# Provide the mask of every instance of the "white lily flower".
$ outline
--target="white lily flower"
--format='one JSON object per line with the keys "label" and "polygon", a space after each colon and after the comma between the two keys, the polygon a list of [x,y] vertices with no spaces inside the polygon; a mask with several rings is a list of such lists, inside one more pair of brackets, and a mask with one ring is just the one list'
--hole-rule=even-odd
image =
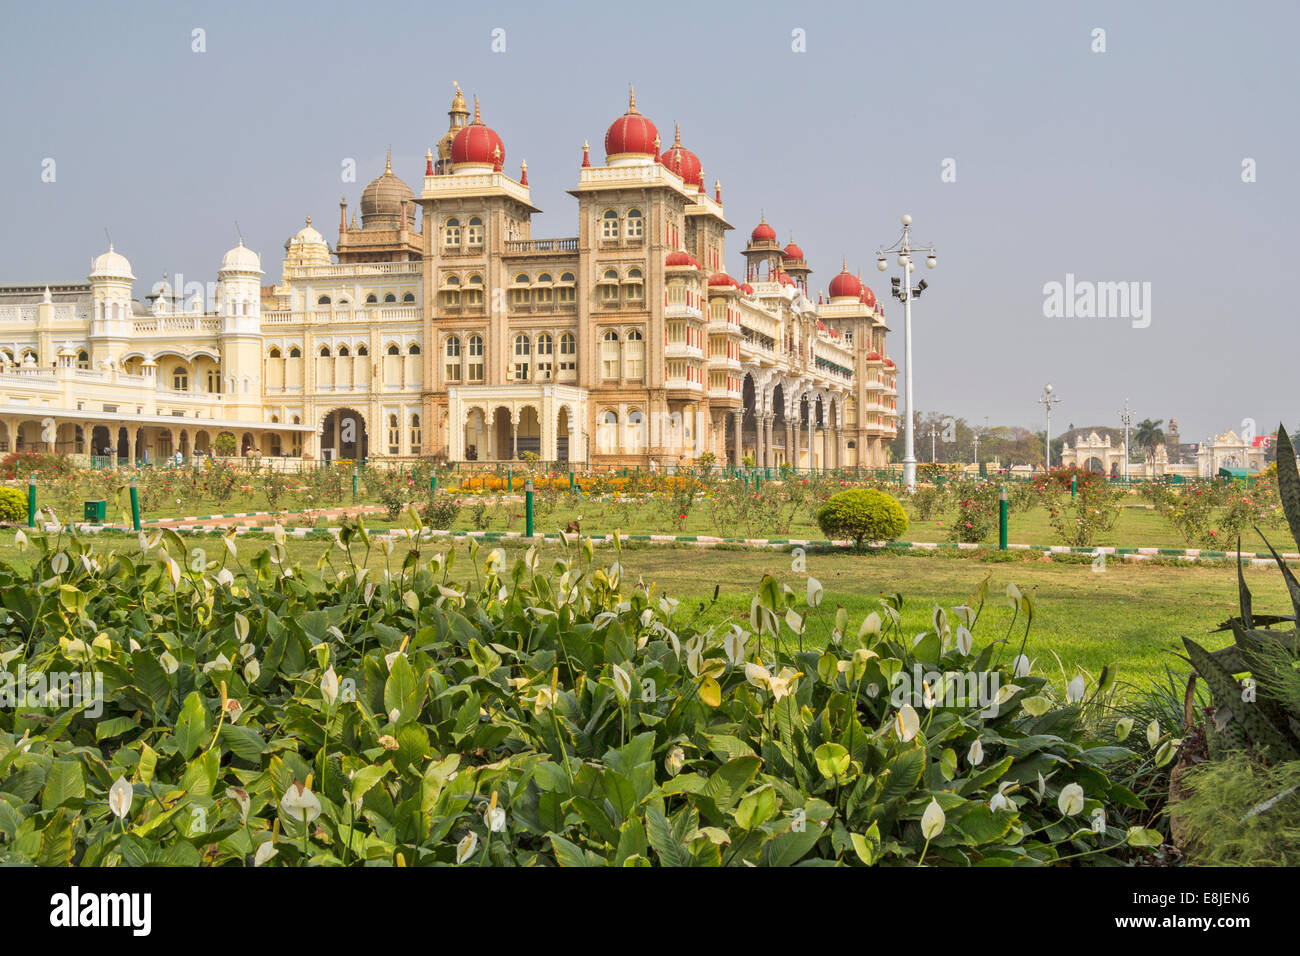
{"label": "white lily flower", "polygon": [[974,625],[975,617],[975,613],[972,608],[967,605],[961,605],[952,608],[960,623],[968,628]]}
{"label": "white lily flower", "polygon": [[1121,742],[1127,739],[1132,730],[1135,720],[1131,717],[1123,717],[1116,722],[1115,729],[1116,739]]}
{"label": "white lily flower", "polygon": [[815,578],[809,577],[807,581],[807,603],[809,607],[816,607],[821,604],[824,596],[824,590],[822,584]]}
{"label": "white lily flower", "polygon": [[227,792],[236,802],[240,809],[241,819],[246,821],[248,813],[251,807],[251,800],[247,791],[241,788],[229,787]]}
{"label": "white lily flower", "polygon": [[18,529],[15,533],[14,544],[18,551],[25,551],[28,545],[28,538],[24,531]]}
{"label": "white lily flower", "polygon": [[768,669],[760,664],[750,662],[745,664],[745,674],[746,680],[752,685],[764,689],[769,689],[772,676]]}
{"label": "white lily flower", "polygon": [[477,849],[478,845],[478,836],[474,831],[470,831],[457,845],[456,856],[456,863],[461,864],[473,856]]}
{"label": "white lily flower", "polygon": [[288,788],[279,805],[292,819],[299,820],[308,825],[320,815],[322,807],[318,798],[302,784],[296,781]]}
{"label": "white lily flower", "polygon": [[946,816],[936,800],[932,799],[923,814],[921,820],[921,827],[922,833],[926,840],[931,840],[943,832],[946,821]]}
{"label": "white lily flower", "polygon": [[632,687],[631,679],[625,670],[618,665],[611,665],[616,693],[624,702],[629,699]]}
{"label": "white lily flower", "polygon": [[278,853],[277,849],[275,848],[273,839],[268,839],[259,844],[254,856],[254,866],[259,867],[263,865]]}
{"label": "white lily flower", "polygon": [[234,582],[234,575],[229,569],[221,568],[216,575],[216,580],[218,584],[228,588],[232,586]]}
{"label": "white lily flower", "polygon": [[110,788],[108,795],[108,802],[110,809],[118,818],[125,819],[132,806],[134,795],[132,786],[120,775]]}
{"label": "white lily flower", "polygon": [[681,770],[685,762],[685,753],[683,747],[677,746],[671,749],[665,760],[665,768],[668,772],[670,776],[676,776]]}
{"label": "white lily flower", "polygon": [[168,651],[164,651],[159,657],[159,663],[167,674],[174,674],[178,668],[179,664],[178,660]]}
{"label": "white lily flower", "polygon": [[1084,696],[1086,688],[1086,683],[1083,677],[1080,675],[1073,678],[1067,686],[1067,701],[1070,703],[1076,703],[1082,700]]}
{"label": "white lily flower", "polygon": [[1158,720],[1152,720],[1147,727],[1146,734],[1147,742],[1151,748],[1155,748],[1161,736],[1160,728]]}
{"label": "white lily flower", "polygon": [[958,627],[956,638],[956,645],[959,652],[962,656],[969,656],[973,648],[973,637],[972,633],[967,626],[963,625]]}
{"label": "white lily flower", "polygon": [[174,588],[178,586],[181,578],[182,572],[179,564],[172,557],[166,557],[166,567],[169,578]]}
{"label": "white lily flower", "polygon": [[873,611],[867,615],[859,629],[858,635],[860,639],[864,638],[869,635],[880,635],[882,627],[882,620],[880,616],[877,612]]}
{"label": "white lily flower", "polygon": [[320,687],[323,699],[327,705],[333,705],[337,698],[339,691],[339,681],[336,673],[332,667],[322,674]]}
{"label": "white lily flower", "polygon": [[745,644],[749,635],[735,627],[724,639],[724,650],[728,659],[733,666],[738,666],[745,660]]}
{"label": "white lily flower", "polygon": [[256,682],[260,676],[261,672],[260,665],[257,660],[254,658],[248,660],[243,670],[244,676],[246,681],[251,684]]}
{"label": "white lily flower", "polygon": [[1016,657],[1013,662],[1013,676],[1018,677],[1024,677],[1029,675],[1031,667],[1030,661],[1026,655],[1022,654]]}
{"label": "white lily flower", "polygon": [[1075,816],[1084,809],[1085,794],[1081,786],[1075,782],[1063,786],[1058,798],[1058,807],[1065,816]]}
{"label": "white lily flower", "polygon": [[972,743],[968,751],[968,762],[973,766],[977,766],[982,763],[984,756],[984,752],[981,740],[977,737]]}
{"label": "white lily flower", "polygon": [[895,718],[895,729],[901,741],[908,742],[912,740],[920,730],[920,716],[911,704],[904,704],[899,710]]}
{"label": "white lily flower", "polygon": [[51,566],[53,573],[57,576],[61,576],[67,571],[70,564],[69,559],[66,553],[59,551],[54,554],[51,559]]}
{"label": "white lily flower", "polygon": [[1012,582],[1008,582],[1006,590],[1006,594],[1008,605],[1013,608],[1019,610],[1023,597],[1022,593],[1018,587]]}
{"label": "white lily flower", "polygon": [[484,813],[484,822],[490,832],[503,832],[506,828],[506,821],[507,817],[505,809],[499,806],[492,806]]}

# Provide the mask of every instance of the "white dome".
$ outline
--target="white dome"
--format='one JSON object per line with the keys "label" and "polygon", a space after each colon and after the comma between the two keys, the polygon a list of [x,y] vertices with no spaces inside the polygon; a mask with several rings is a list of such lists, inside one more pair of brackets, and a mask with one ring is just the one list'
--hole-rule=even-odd
{"label": "white dome", "polygon": [[238,246],[224,254],[219,272],[233,271],[262,273],[260,265],[260,256],[244,246],[241,240]]}
{"label": "white dome", "polygon": [[295,234],[290,241],[292,244],[299,245],[318,244],[327,245],[326,241],[322,234],[320,233],[311,226],[311,220],[308,216],[306,226]]}
{"label": "white dome", "polygon": [[115,252],[110,243],[110,249],[95,259],[92,266],[92,271],[89,278],[113,278],[135,280],[129,261],[123,256]]}

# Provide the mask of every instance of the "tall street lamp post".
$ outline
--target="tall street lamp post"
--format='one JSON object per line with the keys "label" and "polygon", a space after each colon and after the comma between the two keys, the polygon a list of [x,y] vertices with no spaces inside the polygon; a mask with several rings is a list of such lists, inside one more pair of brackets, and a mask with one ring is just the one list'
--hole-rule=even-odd
{"label": "tall street lamp post", "polygon": [[1046,465],[1045,470],[1050,472],[1051,464],[1050,444],[1051,436],[1051,416],[1052,406],[1060,401],[1060,397],[1054,394],[1053,386],[1049,382],[1044,388],[1043,394],[1037,399],[1038,403],[1044,405],[1046,409],[1046,432],[1045,439]]}
{"label": "tall street lamp post", "polygon": [[912,257],[914,252],[926,252],[926,267],[932,269],[937,265],[937,252],[934,246],[912,247],[910,233],[912,217],[906,214],[901,217],[903,229],[902,236],[890,247],[878,249],[877,267],[882,273],[888,269],[887,255],[897,253],[897,260],[904,273],[901,278],[891,278],[892,294],[904,304],[904,359],[906,424],[905,429],[904,485],[909,494],[916,489],[916,465],[914,435],[911,316],[911,300],[920,296],[929,283],[922,279],[914,289],[911,284],[911,275],[914,267]]}

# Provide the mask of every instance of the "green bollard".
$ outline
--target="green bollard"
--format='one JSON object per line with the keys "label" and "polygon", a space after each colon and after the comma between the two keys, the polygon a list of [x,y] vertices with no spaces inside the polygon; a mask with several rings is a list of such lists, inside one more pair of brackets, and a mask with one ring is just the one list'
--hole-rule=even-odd
{"label": "green bollard", "polygon": [[437,488],[437,473],[435,468],[430,477],[430,492],[431,496],[436,496]]}
{"label": "green bollard", "polygon": [[34,474],[29,476],[28,491],[28,527],[36,527],[36,485],[37,481]]}
{"label": "green bollard", "polygon": [[569,490],[572,495],[575,485],[575,474],[571,469],[568,476],[569,480]]}
{"label": "green bollard", "polygon": [[999,549],[1003,551],[1007,550],[1008,546],[1008,495],[1004,485],[1000,492],[999,509]]}
{"label": "green bollard", "polygon": [[755,485],[754,485],[756,494],[760,490],[761,486],[761,473],[756,472],[754,476]]}
{"label": "green bollard", "polygon": [[132,514],[133,530],[137,532],[141,531],[141,525],[140,510],[138,492],[138,481],[136,477],[131,477],[129,490]]}
{"label": "green bollard", "polygon": [[532,480],[528,479],[525,485],[525,533],[528,538],[532,538],[534,534],[534,488]]}
{"label": "green bollard", "polygon": [[1071,495],[1073,501],[1076,498],[1077,490],[1077,476],[1071,475]]}
{"label": "green bollard", "polygon": [[507,489],[508,493],[512,493],[513,489],[513,484],[512,469],[508,467],[507,472]]}
{"label": "green bollard", "polygon": [[358,469],[354,466],[352,474],[352,503],[355,505],[357,501],[358,491]]}

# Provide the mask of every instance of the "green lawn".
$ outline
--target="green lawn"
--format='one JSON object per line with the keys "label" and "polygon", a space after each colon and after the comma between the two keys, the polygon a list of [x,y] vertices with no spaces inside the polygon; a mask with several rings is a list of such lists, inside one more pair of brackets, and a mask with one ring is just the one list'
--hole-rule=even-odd
{"label": "green lawn", "polygon": [[[1181,648],[1181,636],[1193,636],[1213,648],[1228,643],[1224,635],[1207,633],[1236,609],[1236,578],[1231,566],[1108,561],[1104,572],[1093,571],[1090,564],[1051,559],[1034,553],[968,555],[893,553],[865,555],[810,552],[806,557],[807,572],[825,586],[824,618],[811,618],[806,639],[815,645],[825,641],[836,604],[844,604],[856,625],[884,593],[904,594],[904,630],[918,633],[927,626],[934,604],[950,606],[968,602],[983,577],[989,576],[990,603],[975,632],[979,642],[1002,638],[1012,618],[1003,596],[1010,581],[1034,598],[1035,614],[1027,652],[1042,672],[1058,674],[1057,656],[1067,676],[1081,669],[1095,676],[1104,663],[1117,664],[1121,681],[1139,684],[1162,673],[1166,662],[1183,671],[1185,664],[1171,653]],[[790,553],[625,546],[620,558],[628,585],[640,578],[681,602],[678,615],[699,615],[708,623],[747,618],[750,599],[762,575],[771,574],[803,595],[807,576],[794,570]],[[1274,569],[1248,568],[1244,574],[1254,594],[1256,611],[1285,611],[1289,608],[1281,576]],[[326,545],[321,539],[289,539],[290,558],[312,568]],[[92,539],[95,549],[137,550],[134,535],[104,535]],[[406,546],[401,544],[390,559],[376,546],[369,555],[370,566],[399,568]],[[0,560],[23,566],[33,552],[17,553],[7,532],[0,541]],[[241,559],[268,546],[266,536],[242,536],[237,540]],[[221,560],[225,550],[217,539],[196,538],[186,544],[204,548],[211,560]],[[464,544],[458,546],[457,579],[471,574]],[[564,550],[559,543],[541,546],[547,562]],[[600,548],[596,560],[606,563],[616,559],[612,548]],[[450,547],[442,542],[422,545],[427,555]],[[1011,633],[1016,648],[1023,634],[1023,616]],[[518,550],[517,541],[502,546]]]}

